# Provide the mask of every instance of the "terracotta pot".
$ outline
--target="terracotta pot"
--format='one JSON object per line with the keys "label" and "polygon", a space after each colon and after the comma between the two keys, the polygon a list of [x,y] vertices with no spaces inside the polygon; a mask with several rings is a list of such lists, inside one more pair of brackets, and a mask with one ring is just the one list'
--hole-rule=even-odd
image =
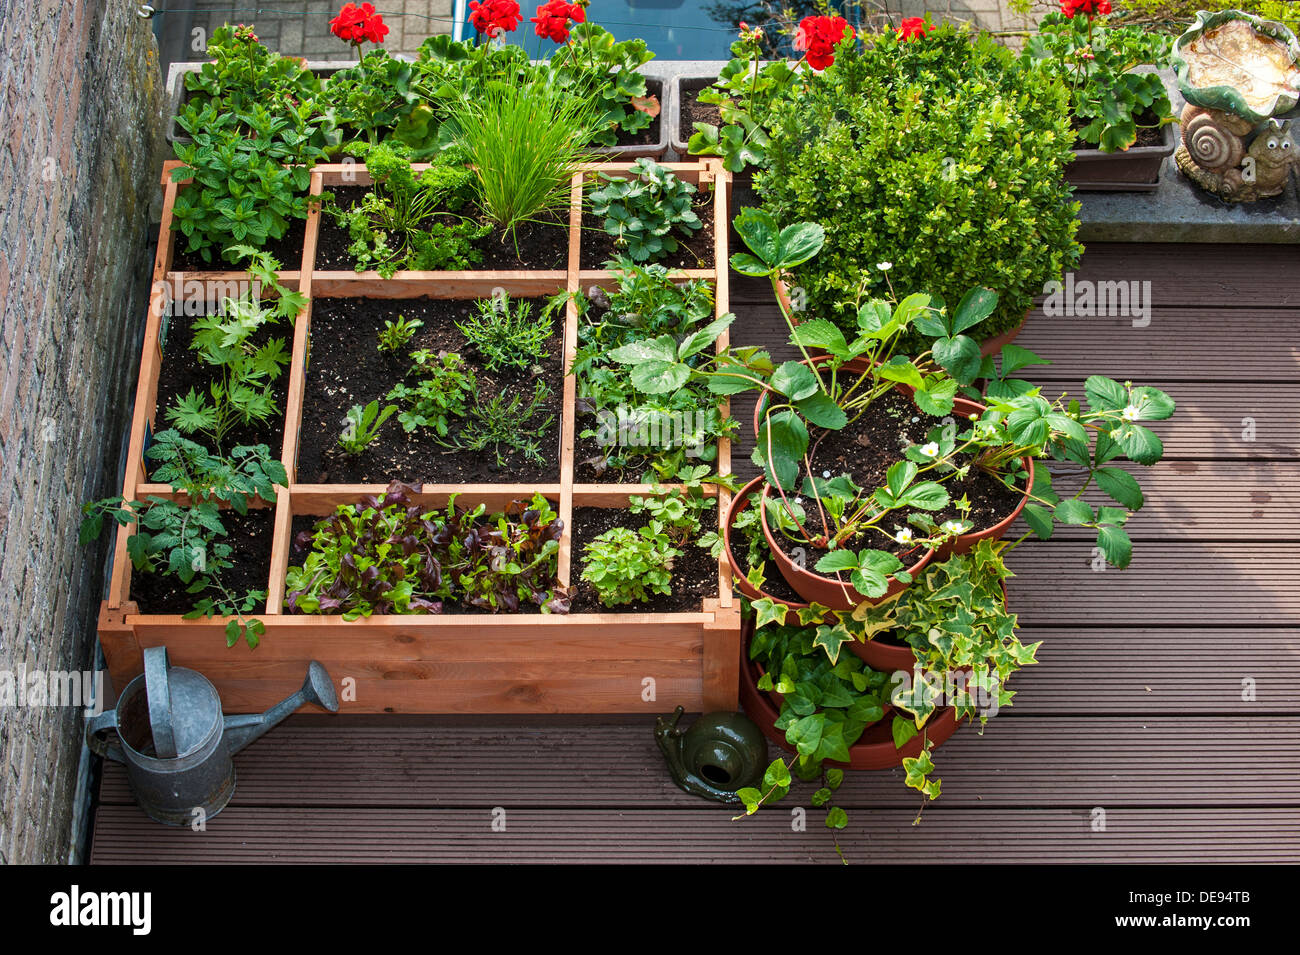
{"label": "terracotta pot", "polygon": [[[1002,539],[1023,510],[1033,485],[1035,465],[1032,457],[1022,458],[1028,472],[1025,490],[1014,510],[1000,521],[988,528],[974,530],[966,534],[961,535],[937,548],[935,562],[939,562],[954,554],[966,554],[981,540],[987,539],[994,541]],[[954,403],[953,415],[966,419],[971,414],[981,414],[986,410],[985,406],[963,398],[955,398]]]}
{"label": "terracotta pot", "polygon": [[[763,514],[762,523],[764,534],[773,553],[773,559],[782,575],[795,591],[807,601],[819,603],[833,610],[842,611],[851,610],[862,602],[879,603],[904,590],[909,585],[892,577],[885,593],[875,598],[866,598],[859,594],[844,574],[829,577],[798,567],[779,545]],[[932,560],[935,552],[929,548],[907,571],[914,576]],[[764,483],[762,497],[766,498],[771,491],[771,486]]]}
{"label": "terracotta pot", "polygon": [[[916,665],[916,658],[913,650],[909,645],[873,640],[862,642],[854,640],[845,644],[852,653],[873,669],[884,672],[893,672],[899,670],[912,671]],[[1005,583],[1003,582],[1004,607],[1007,601]]]}
{"label": "terracotta pot", "polygon": [[981,355],[986,358],[997,355],[1005,345],[1010,344],[1022,331],[1030,313],[1028,310],[1020,323],[1007,331],[981,341],[980,346]]}
{"label": "terracotta pot", "polygon": [[755,587],[738,572],[738,564],[734,556],[731,543],[731,529],[737,516],[748,507],[764,482],[764,478],[760,476],[750,481],[731,498],[722,528],[722,535],[724,550],[734,585],[750,600],[768,599],[794,609],[804,609],[809,605],[805,603],[794,603],[774,597]]}
{"label": "terracotta pot", "polygon": [[[825,765],[858,770],[890,769],[899,766],[903,758],[917,758],[922,750],[921,736],[917,735],[900,749],[893,744],[891,719],[883,718],[866,728],[858,741],[849,747],[850,759],[847,763],[827,760]],[[752,622],[746,622],[742,633],[741,650],[742,657],[740,689],[741,707],[770,740],[789,752],[797,752],[786,740],[784,733],[775,727],[780,708],[769,695],[756,689],[760,672],[757,663],[748,659],[749,638],[752,633]],[[928,722],[927,736],[936,748],[948,740],[958,727],[955,708],[945,707],[936,712]]]}
{"label": "terracotta pot", "polygon": [[[756,440],[758,438],[763,414],[766,408],[771,390],[766,388],[761,394],[755,406],[753,421],[754,433]],[[858,358],[847,362],[841,367],[841,371],[850,374],[861,374],[868,370],[871,364],[870,360],[863,358]],[[824,353],[816,354],[810,353],[813,363],[817,364],[829,360],[830,356]]]}
{"label": "terracotta pot", "polygon": [[[1035,464],[1032,458],[1023,458],[1028,474],[1025,491],[1015,509],[1005,518],[989,528],[979,529],[960,536],[938,548],[934,560],[941,561],[951,555],[968,553],[982,538],[996,541],[1002,539],[1019,516],[1028,500],[1029,492],[1033,485]],[[954,399],[953,415],[966,419],[971,414],[982,414],[986,409],[984,405],[959,397]],[[766,391],[756,404],[754,415],[755,438],[757,439],[762,416],[766,408],[767,396]],[[844,368],[851,371],[865,371],[865,360],[860,359],[846,364]],[[900,383],[896,387],[910,396],[914,392],[911,387]],[[814,358],[815,362],[826,359]]]}

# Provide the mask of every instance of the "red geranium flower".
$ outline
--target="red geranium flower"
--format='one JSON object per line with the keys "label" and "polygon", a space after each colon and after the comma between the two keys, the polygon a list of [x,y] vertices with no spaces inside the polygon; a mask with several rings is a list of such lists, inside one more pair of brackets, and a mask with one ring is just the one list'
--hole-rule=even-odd
{"label": "red geranium flower", "polygon": [[1066,17],[1072,19],[1080,12],[1087,14],[1089,18],[1099,15],[1106,15],[1112,12],[1111,0],[1061,0],[1061,10]]}
{"label": "red geranium flower", "polygon": [[845,38],[852,39],[855,35],[854,31],[843,17],[835,16],[810,16],[804,18],[797,27],[793,46],[796,51],[806,51],[806,59],[810,66],[819,71],[827,68],[834,63],[834,47]]}
{"label": "red geranium flower", "polygon": [[469,7],[471,11],[470,21],[478,33],[494,37],[502,33],[513,32],[522,21],[519,3],[514,0],[471,0]]}
{"label": "red geranium flower", "polygon": [[910,17],[902,20],[900,28],[897,33],[898,40],[907,40],[922,37],[936,28],[932,25],[927,26],[924,19],[920,17]]}
{"label": "red geranium flower", "polygon": [[389,27],[383,23],[382,16],[376,13],[373,5],[367,2],[359,5],[352,3],[345,3],[337,16],[330,21],[331,32],[340,38],[358,46],[364,42],[380,43],[389,31]]}
{"label": "red geranium flower", "polygon": [[564,0],[549,0],[537,8],[537,15],[530,20],[536,24],[535,31],[536,35],[548,38],[557,43],[566,43],[569,38],[569,20],[578,23],[585,22],[585,11],[581,5],[568,3]]}

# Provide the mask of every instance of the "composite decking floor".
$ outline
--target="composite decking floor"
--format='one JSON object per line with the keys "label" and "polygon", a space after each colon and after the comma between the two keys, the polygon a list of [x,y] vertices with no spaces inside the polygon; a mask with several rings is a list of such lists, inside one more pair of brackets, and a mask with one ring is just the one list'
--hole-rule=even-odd
{"label": "composite decking floor", "polygon": [[[1300,261],[1289,247],[1116,245],[1089,247],[1075,280],[1150,282],[1153,309],[1143,328],[1128,318],[1032,318],[1017,342],[1054,362],[1028,372],[1045,390],[1082,395],[1082,379],[1092,372],[1159,386],[1179,401],[1174,419],[1154,425],[1166,444],[1166,459],[1143,475],[1149,503],[1130,525],[1136,552],[1129,571],[1095,570],[1092,543],[1079,533],[1026,543],[1012,555],[1009,594],[1028,641],[1043,640],[1038,664],[1015,677],[1015,704],[992,719],[983,735],[966,726],[934,754],[943,791],[914,826],[920,801],[897,770],[849,774],[839,798],[851,821],[837,839],[848,862],[1300,862],[1300,361]],[[98,792],[91,857],[93,863],[158,862],[839,862],[820,810],[807,810],[809,787],[753,818],[732,822],[733,809],[686,796],[670,783],[646,717],[347,719],[296,717],[237,756],[238,788],[232,804],[200,832],[158,827],[133,804],[121,767],[108,764]],[[766,287],[733,277],[734,341],[782,349],[785,333]],[[738,474],[750,467],[743,444],[734,457]],[[753,408],[739,402],[733,413],[746,423]]]}

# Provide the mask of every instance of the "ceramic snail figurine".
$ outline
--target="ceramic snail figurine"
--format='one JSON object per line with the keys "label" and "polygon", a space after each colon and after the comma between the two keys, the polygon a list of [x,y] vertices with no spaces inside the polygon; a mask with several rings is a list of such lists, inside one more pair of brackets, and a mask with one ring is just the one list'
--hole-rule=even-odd
{"label": "ceramic snail figurine", "polygon": [[[1218,111],[1189,106],[1183,112],[1183,142],[1175,153],[1175,161],[1184,174],[1206,190],[1228,201],[1241,202],[1279,195],[1285,189],[1291,169],[1297,161],[1297,147],[1288,125],[1271,118],[1256,132],[1247,120]],[[1254,133],[1248,147],[1246,137]]]}
{"label": "ceramic snail figurine", "polygon": [[1201,10],[1195,24],[1175,41],[1172,59],[1180,89],[1188,103],[1181,118],[1183,140],[1174,156],[1181,171],[1206,190],[1232,202],[1252,201],[1282,193],[1300,152],[1283,119],[1300,104],[1300,40],[1283,24],[1232,10],[1211,13]]}
{"label": "ceramic snail figurine", "polygon": [[741,788],[759,786],[767,764],[767,742],[758,726],[742,713],[715,712],[702,715],[686,731],[677,727],[685,709],[679,705],[671,716],[657,718],[655,736],[675,783],[687,793],[730,804],[741,802],[736,793]]}

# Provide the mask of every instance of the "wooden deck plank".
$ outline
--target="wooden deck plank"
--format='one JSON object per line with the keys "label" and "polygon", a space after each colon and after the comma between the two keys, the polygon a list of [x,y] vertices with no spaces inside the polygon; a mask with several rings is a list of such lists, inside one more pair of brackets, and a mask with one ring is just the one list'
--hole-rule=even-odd
{"label": "wooden deck plank", "polygon": [[1132,566],[1121,572],[1108,567],[1093,553],[1095,545],[1086,541],[1039,541],[1028,540],[1008,556],[1008,566],[1019,575],[1008,581],[1009,598],[1025,626],[1135,627],[1139,626],[1236,626],[1267,627],[1293,626],[1300,617],[1300,565],[1295,544],[1234,544],[1184,542],[1135,544]]}
{"label": "wooden deck plank", "polygon": [[[1300,464],[1287,463],[1164,461],[1150,468],[1128,464],[1121,465],[1138,479],[1145,497],[1144,507],[1131,518],[1125,528],[1134,540],[1225,541],[1300,541]],[[1083,479],[1079,468],[1073,464],[1050,463],[1054,488],[1064,496],[1076,493]],[[1086,528],[1058,525],[1054,538],[1068,539],[1095,538],[1095,533]],[[1094,506],[1114,503],[1094,485],[1084,492],[1084,498]]]}
{"label": "wooden deck plank", "polygon": [[[468,723],[412,727],[283,727],[237,756],[236,806],[462,807],[487,804],[535,808],[622,807],[630,812],[698,804],[673,786],[652,736],[654,721],[649,718],[539,729],[523,721],[503,727]],[[989,720],[983,736],[967,726],[934,753],[945,806],[1004,806],[1031,808],[1090,805],[1145,806],[1294,805],[1300,786],[1300,762],[1287,756],[1300,732],[1300,717],[1185,717],[1174,714],[1138,717],[1012,717],[1014,707]],[[848,774],[840,798],[843,806],[906,807],[914,805],[916,794],[904,786],[901,769]],[[106,774],[100,798],[108,805],[131,801],[119,766]]]}
{"label": "wooden deck plank", "polygon": [[[505,807],[505,831],[492,831],[493,806],[486,804],[473,810],[229,808],[199,832],[159,828],[134,807],[103,807],[92,864],[375,863],[739,863],[839,863],[831,836],[815,811],[808,813],[805,831],[795,831],[789,811],[761,812],[753,818],[732,822],[730,810],[720,806],[630,813],[617,809],[532,811]],[[850,826],[836,837],[849,863],[1063,863],[1068,862],[1293,863],[1300,854],[1300,817],[1285,809],[1201,810],[1106,809],[1103,831],[1097,831],[1093,810],[955,810],[930,807],[919,825],[913,827],[914,809],[858,809],[850,812]]]}
{"label": "wooden deck plank", "polygon": [[[1256,245],[1209,245],[1192,247],[1176,244],[1134,246],[1129,243],[1090,243],[1074,274],[1076,282],[1150,282],[1151,303],[1159,309],[1210,305],[1225,309],[1274,308],[1300,308],[1300,284],[1283,282],[1277,267],[1282,258],[1276,247]],[[733,302],[737,304],[767,303],[773,299],[769,282],[740,276],[733,280]],[[744,249],[739,237],[732,229],[732,248]]]}
{"label": "wooden deck plank", "polygon": [[1018,718],[1047,715],[1114,714],[1180,714],[1186,716],[1300,714],[1300,630],[1175,628],[1082,630],[1051,628],[1022,628],[1021,639],[1027,643],[1042,641],[1037,664],[1015,676],[1015,703],[1003,715]]}

